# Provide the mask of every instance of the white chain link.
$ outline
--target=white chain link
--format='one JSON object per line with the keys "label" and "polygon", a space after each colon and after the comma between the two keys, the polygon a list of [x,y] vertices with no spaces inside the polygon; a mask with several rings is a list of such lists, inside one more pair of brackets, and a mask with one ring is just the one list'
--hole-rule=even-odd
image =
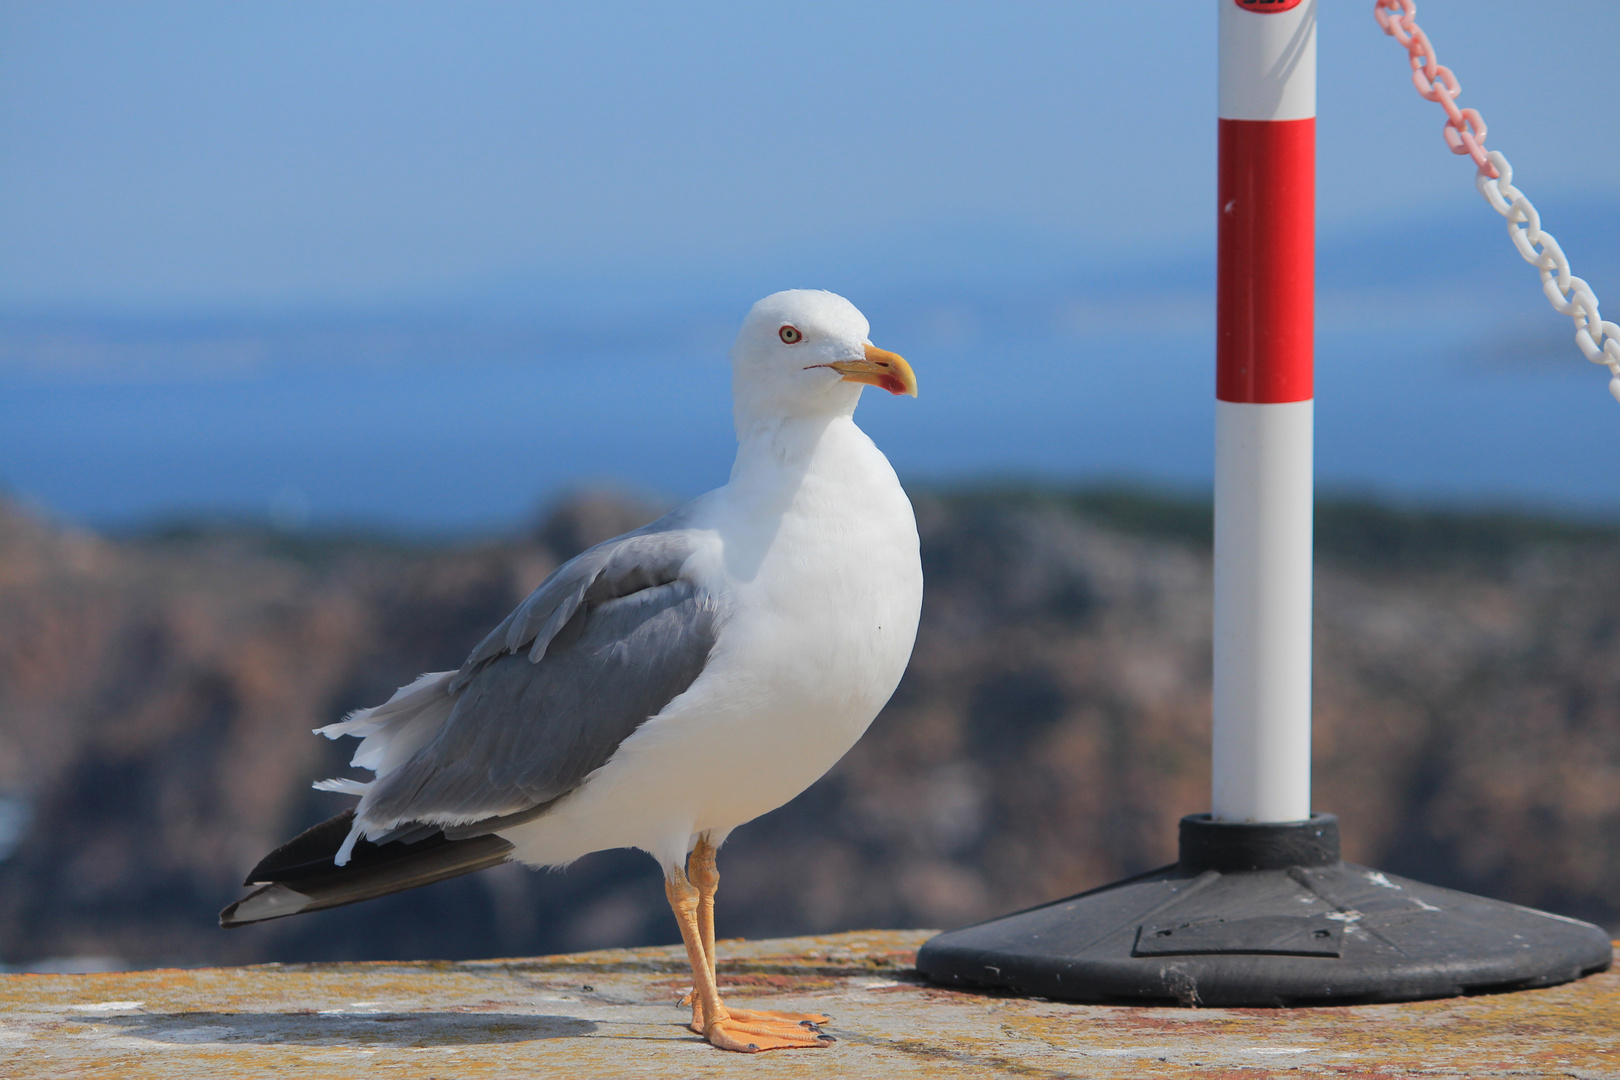
{"label": "white chain link", "polygon": [[1564,253],[1552,234],[1541,229],[1539,215],[1526,196],[1512,184],[1512,168],[1501,151],[1488,151],[1488,159],[1499,175],[1494,179],[1482,168],[1476,175],[1475,185],[1493,208],[1506,219],[1510,239],[1523,258],[1539,270],[1544,293],[1554,309],[1574,320],[1576,343],[1589,362],[1606,365],[1611,373],[1610,392],[1620,402],[1620,325],[1601,320],[1598,301],[1585,279],[1573,275]]}
{"label": "white chain link", "polygon": [[1540,228],[1540,216],[1530,202],[1511,182],[1512,168],[1500,152],[1484,150],[1485,126],[1475,109],[1461,110],[1454,103],[1461,90],[1452,72],[1438,64],[1433,45],[1417,25],[1415,0],[1375,0],[1375,15],[1382,29],[1409,50],[1415,86],[1424,97],[1442,105],[1448,116],[1445,134],[1454,153],[1471,155],[1477,164],[1476,186],[1497,212],[1506,219],[1510,239],[1523,258],[1539,270],[1544,293],[1554,309],[1574,320],[1576,343],[1589,361],[1607,366],[1611,374],[1609,391],[1620,402],[1620,324],[1602,321],[1597,299],[1586,281],[1572,274],[1567,258],[1553,236]]}

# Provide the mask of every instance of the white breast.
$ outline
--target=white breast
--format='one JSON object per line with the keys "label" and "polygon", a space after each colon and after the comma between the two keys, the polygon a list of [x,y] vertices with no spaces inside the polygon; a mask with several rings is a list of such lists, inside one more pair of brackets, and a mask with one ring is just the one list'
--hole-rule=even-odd
{"label": "white breast", "polygon": [[690,689],[628,739],[609,762],[547,816],[506,834],[525,863],[557,864],[605,847],[640,846],[667,862],[697,831],[721,834],[790,800],[826,772],[859,738],[896,687],[909,660],[921,608],[922,579],[913,511],[887,460],[849,418],[841,417],[820,433],[808,457],[768,474],[734,476],[732,483],[701,500],[718,541],[688,568],[693,577],[716,591],[728,613],[708,667]]}

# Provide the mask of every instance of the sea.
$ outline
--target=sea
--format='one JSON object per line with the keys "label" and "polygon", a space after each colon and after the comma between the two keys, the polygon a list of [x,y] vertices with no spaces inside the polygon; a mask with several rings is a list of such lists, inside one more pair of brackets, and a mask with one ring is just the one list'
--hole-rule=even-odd
{"label": "sea", "polygon": [[[185,313],[68,311],[0,313],[0,492],[66,524],[126,532],[209,518],[265,522],[284,529],[361,529],[436,535],[490,534],[520,528],[574,489],[608,485],[673,501],[725,482],[733,453],[727,347],[750,300],[777,287],[827,285],[850,296],[871,319],[873,341],[910,359],[922,391],[916,401],[867,390],[857,418],[911,486],[1130,484],[1207,493],[1212,475],[1214,318],[1212,245],[1201,241],[1131,262],[983,233],[949,238],[909,237],[916,260],[718,267],[580,282],[535,271],[394,308]],[[1475,209],[1323,237],[1318,260],[1316,466],[1319,489],[1411,503],[1504,506],[1610,520],[1620,516],[1620,404],[1608,393],[1606,372],[1579,355],[1569,319],[1555,313],[1484,202]],[[1620,204],[1575,198],[1542,209],[1577,268],[1620,314]]]}

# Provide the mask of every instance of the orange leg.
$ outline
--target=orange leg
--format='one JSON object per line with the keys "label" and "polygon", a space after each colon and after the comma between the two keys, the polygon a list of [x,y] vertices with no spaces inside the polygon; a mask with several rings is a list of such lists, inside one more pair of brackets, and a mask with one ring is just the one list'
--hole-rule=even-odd
{"label": "orange leg", "polygon": [[[714,898],[720,881],[716,862],[717,852],[705,837],[699,840],[689,859],[689,876],[698,893],[697,918],[700,940],[707,963],[710,980],[718,988],[717,962],[714,925]],[[728,1009],[729,1015],[734,1019],[749,1022],[764,1021],[797,1025],[811,1031],[818,1031],[817,1025],[829,1022],[830,1017],[815,1014],[752,1010]],[[695,991],[690,997],[693,1011],[691,1029],[701,1035],[706,1031],[702,996]]]}

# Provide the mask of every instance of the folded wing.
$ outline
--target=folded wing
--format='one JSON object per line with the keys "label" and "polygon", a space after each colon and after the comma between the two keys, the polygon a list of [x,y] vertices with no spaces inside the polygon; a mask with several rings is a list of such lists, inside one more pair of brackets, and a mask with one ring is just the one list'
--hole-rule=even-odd
{"label": "folded wing", "polygon": [[597,546],[559,569],[478,646],[445,690],[455,700],[445,721],[406,761],[376,777],[357,808],[357,829],[375,839],[410,822],[459,827],[458,835],[475,834],[468,827],[538,811],[572,790],[608,760],[627,736],[691,685],[704,667],[717,636],[720,611],[715,598],[681,573],[701,537],[684,530],[633,533]]}
{"label": "folded wing", "polygon": [[609,760],[626,737],[688,688],[703,670],[718,635],[722,614],[718,599],[682,572],[706,536],[666,520],[590,549],[558,569],[479,645],[459,671],[427,674],[384,704],[321,730],[329,736],[354,735],[364,738],[353,763],[377,772],[374,781],[324,781],[321,788],[362,794],[360,805],[311,830],[263,860],[248,880],[266,887],[228,910],[227,926],[353,902],[502,862],[511,846],[491,833],[541,814]]}

